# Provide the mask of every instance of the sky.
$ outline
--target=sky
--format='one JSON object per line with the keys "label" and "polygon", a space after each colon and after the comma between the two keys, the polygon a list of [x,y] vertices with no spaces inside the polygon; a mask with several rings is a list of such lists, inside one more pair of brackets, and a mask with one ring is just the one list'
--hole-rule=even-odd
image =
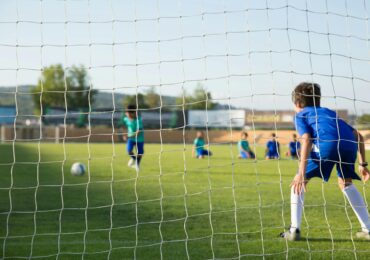
{"label": "sky", "polygon": [[370,113],[370,0],[329,0],[325,1],[309,0],[282,1],[278,0],[235,0],[229,1],[209,0],[27,0],[0,1],[0,86],[12,86],[37,83],[42,67],[61,62],[67,68],[73,65],[83,65],[88,68],[93,88],[129,94],[144,92],[150,87],[154,87],[159,94],[177,96],[191,92],[199,82],[210,93],[216,102],[240,107],[258,109],[292,109],[290,94],[294,86],[303,81],[314,81],[322,85],[323,105],[336,109],[346,109],[355,114]]}

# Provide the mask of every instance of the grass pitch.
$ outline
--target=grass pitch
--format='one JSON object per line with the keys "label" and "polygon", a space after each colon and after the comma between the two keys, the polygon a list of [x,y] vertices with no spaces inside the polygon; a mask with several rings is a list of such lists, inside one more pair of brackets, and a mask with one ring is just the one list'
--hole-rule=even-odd
{"label": "grass pitch", "polygon": [[[258,160],[238,160],[236,145],[212,145],[213,158],[201,160],[191,158],[191,147],[180,145],[146,145],[140,174],[127,167],[127,157],[124,144],[65,144],[55,144],[17,143],[13,149],[12,144],[0,145],[0,258],[30,257],[48,259],[122,259],[126,258],[151,259],[182,259],[237,258],[241,257],[275,259],[325,259],[329,258],[344,259],[352,258],[365,259],[370,256],[369,242],[357,240],[352,235],[360,227],[355,216],[336,185],[336,178],[334,173],[329,183],[324,184],[318,179],[311,181],[306,195],[305,212],[302,229],[303,240],[299,242],[287,242],[278,238],[278,234],[290,223],[289,197],[289,185],[297,168],[297,162],[289,159],[264,161],[262,148],[257,149]],[[70,165],[77,160],[88,165],[88,173],[81,177],[75,177],[70,174]],[[370,198],[367,192],[367,187],[358,182],[357,187],[366,194],[367,202]]]}

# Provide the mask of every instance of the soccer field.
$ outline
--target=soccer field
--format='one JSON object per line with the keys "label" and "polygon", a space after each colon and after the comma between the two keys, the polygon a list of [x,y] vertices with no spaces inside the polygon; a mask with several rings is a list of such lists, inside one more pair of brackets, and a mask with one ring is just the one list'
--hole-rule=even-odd
{"label": "soccer field", "polygon": [[[352,237],[359,225],[355,216],[337,186],[335,177],[323,185],[319,179],[313,180],[308,187],[305,203],[305,213],[302,229],[303,240],[299,242],[287,242],[277,237],[290,222],[290,194],[289,185],[297,167],[297,162],[287,159],[264,161],[262,147],[257,149],[257,161],[237,159],[236,145],[211,145],[214,156],[209,159],[198,160],[191,157],[191,147],[179,145],[146,145],[146,152],[139,175],[127,166],[128,157],[123,144],[65,144],[55,144],[17,143],[13,149],[12,144],[0,145],[0,258],[30,257],[48,259],[102,259],[106,258],[117,259],[131,258],[146,259],[184,259],[237,258],[242,257],[276,259],[292,258],[299,259],[344,259],[353,258],[364,259],[370,256],[369,242],[358,240]],[[88,165],[89,173],[76,178],[70,174],[71,163],[80,161]],[[356,182],[358,189],[363,192],[362,183]],[[370,195],[366,193],[367,202]]]}

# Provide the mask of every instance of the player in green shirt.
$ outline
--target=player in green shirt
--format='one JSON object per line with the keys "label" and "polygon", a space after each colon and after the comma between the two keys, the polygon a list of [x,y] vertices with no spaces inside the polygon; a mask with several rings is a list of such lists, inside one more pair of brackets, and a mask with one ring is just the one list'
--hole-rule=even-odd
{"label": "player in green shirt", "polygon": [[197,137],[195,138],[192,153],[193,157],[200,159],[202,159],[206,156],[211,156],[212,154],[209,150],[205,149],[205,144],[204,135],[202,131],[198,131],[197,133]]}
{"label": "player in green shirt", "polygon": [[[127,143],[126,148],[128,153],[131,158],[128,163],[128,166],[139,170],[140,163],[144,152],[144,133],[142,120],[137,111],[136,105],[128,105],[125,113],[125,117],[122,119],[127,128]],[[134,153],[135,146],[137,154]]]}
{"label": "player in green shirt", "polygon": [[242,132],[241,134],[241,138],[238,143],[239,154],[239,158],[242,159],[252,158],[253,159],[255,158],[255,154],[253,152],[250,148],[249,143],[247,139],[248,139],[248,133],[246,132]]}

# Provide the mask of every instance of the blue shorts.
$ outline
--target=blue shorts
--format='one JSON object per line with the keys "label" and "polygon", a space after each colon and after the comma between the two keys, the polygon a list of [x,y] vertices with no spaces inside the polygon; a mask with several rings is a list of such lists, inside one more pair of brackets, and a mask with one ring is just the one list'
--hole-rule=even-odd
{"label": "blue shorts", "polygon": [[268,157],[270,159],[278,159],[279,158],[279,154],[278,153],[274,153],[269,151],[266,153],[266,157]]}
{"label": "blue shorts", "polygon": [[197,157],[207,156],[211,156],[212,154],[212,152],[208,150],[204,149],[198,149],[197,152]]}
{"label": "blue shorts", "polygon": [[336,166],[337,174],[338,178],[350,178],[360,180],[362,179],[356,174],[355,169],[356,156],[356,152],[349,151],[347,152],[341,152],[340,154],[341,156],[339,161],[339,156],[334,156],[333,159],[326,159],[324,158],[320,159],[317,153],[312,152],[308,162],[305,175],[307,179],[315,177],[323,178],[323,180],[327,182],[329,179],[334,166]]}
{"label": "blue shorts", "polygon": [[141,155],[144,154],[144,142],[136,142],[135,140],[129,139],[127,141],[126,148],[128,153],[131,154],[133,151],[136,145],[137,149],[137,154]]}
{"label": "blue shorts", "polygon": [[298,159],[298,155],[296,150],[290,150],[290,153],[291,159]]}
{"label": "blue shorts", "polygon": [[245,151],[240,151],[240,157],[244,159],[250,158],[253,159],[255,158],[255,154],[251,151],[249,153],[243,152]]}

